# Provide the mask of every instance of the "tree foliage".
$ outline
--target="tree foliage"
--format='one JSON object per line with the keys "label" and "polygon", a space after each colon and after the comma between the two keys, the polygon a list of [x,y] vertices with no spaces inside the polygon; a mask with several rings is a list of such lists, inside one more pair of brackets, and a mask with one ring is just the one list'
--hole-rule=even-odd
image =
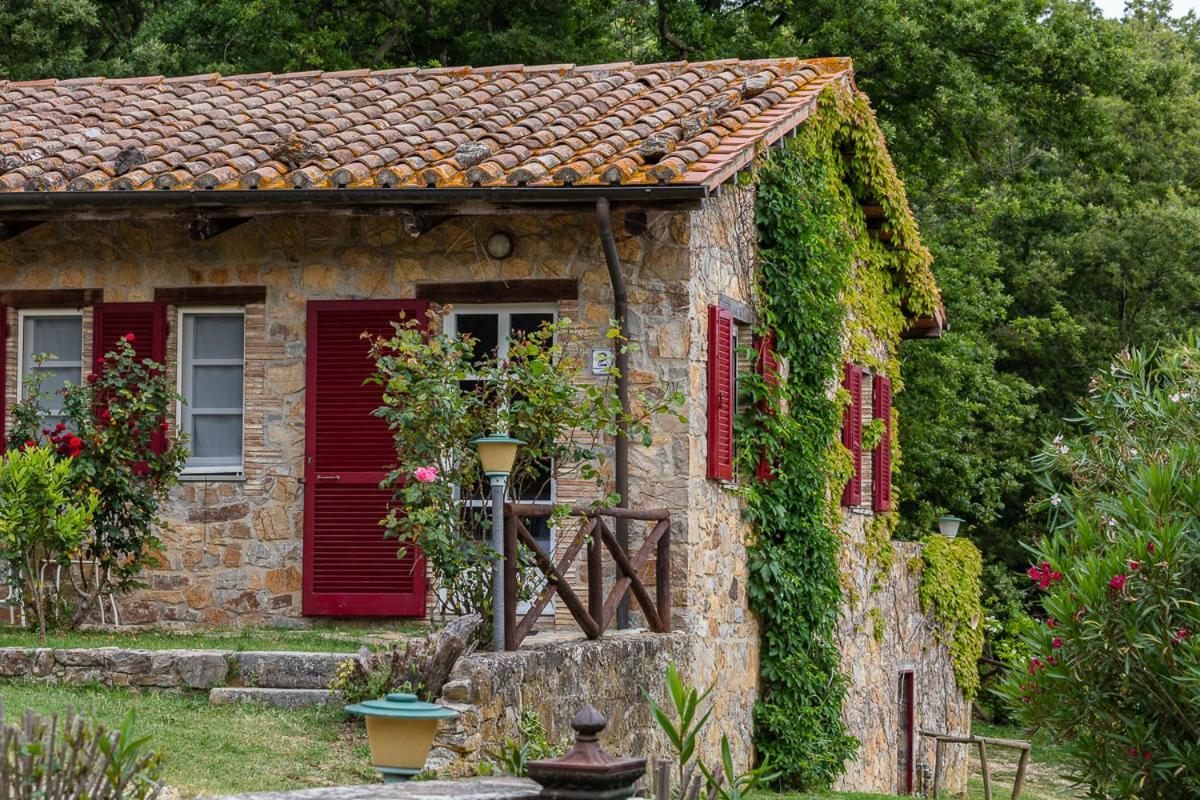
{"label": "tree foliage", "polygon": [[1034,550],[1029,575],[1041,597],[1045,621],[1023,637],[1030,656],[1007,678],[1006,693],[1025,723],[1045,727],[1064,744],[1077,776],[1096,797],[1175,798],[1200,793],[1200,639],[1200,612],[1196,604],[1200,580],[1200,340],[1193,339],[1161,351],[1135,350],[1121,356],[1094,378],[1068,435],[1050,440],[1036,462],[1050,529]]}

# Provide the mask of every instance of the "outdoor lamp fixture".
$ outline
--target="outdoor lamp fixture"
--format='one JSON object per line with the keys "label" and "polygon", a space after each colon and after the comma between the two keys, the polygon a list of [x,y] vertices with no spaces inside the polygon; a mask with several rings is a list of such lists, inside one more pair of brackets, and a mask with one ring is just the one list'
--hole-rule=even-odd
{"label": "outdoor lamp fixture", "polygon": [[504,524],[503,505],[507,480],[512,471],[518,448],[524,442],[503,434],[496,434],[472,440],[478,451],[482,467],[490,482],[491,493],[492,545],[494,552],[492,567],[492,629],[493,651],[500,652],[505,649],[504,613],[504,567],[502,555],[504,551]]}
{"label": "outdoor lamp fixture", "polygon": [[514,248],[514,243],[512,238],[507,232],[499,231],[492,234],[487,240],[485,244],[485,248],[489,256],[497,260],[502,260],[512,255]]}
{"label": "outdoor lamp fixture", "polygon": [[391,693],[384,698],[346,706],[345,711],[365,717],[369,745],[373,766],[383,777],[386,784],[407,781],[423,769],[440,720],[458,716],[458,712],[447,707],[419,701],[415,694]]}
{"label": "outdoor lamp fixture", "polygon": [[957,536],[960,525],[964,520],[959,517],[951,515],[943,515],[938,518],[939,533],[947,538],[953,539]]}

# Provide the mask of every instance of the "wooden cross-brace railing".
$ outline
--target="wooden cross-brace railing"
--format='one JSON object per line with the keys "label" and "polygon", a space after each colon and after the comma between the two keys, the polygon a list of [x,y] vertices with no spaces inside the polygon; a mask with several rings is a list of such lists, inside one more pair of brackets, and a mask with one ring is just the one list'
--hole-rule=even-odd
{"label": "wooden cross-brace railing", "polygon": [[987,754],[987,745],[1018,749],[1020,753],[1012,791],[1012,800],[1019,800],[1024,784],[1026,771],[1031,753],[1031,743],[1027,741],[975,736],[964,736],[935,732],[920,731],[920,735],[933,739],[935,743],[935,761],[932,794],[933,799],[939,798],[941,789],[943,761],[943,749],[946,744],[961,744],[977,746],[981,765],[984,800],[992,800],[990,769]]}
{"label": "wooden cross-brace railing", "polygon": [[[556,563],[541,548],[524,523],[525,519],[550,517],[554,507],[543,504],[508,504],[506,508],[504,553],[505,647],[514,651],[528,635],[556,594],[588,638],[599,638],[610,627],[622,598],[632,592],[652,631],[667,632],[671,629],[670,568],[670,516],[668,510],[637,510],[618,508],[598,510],[574,508],[569,515],[581,520],[579,529]],[[546,584],[518,621],[517,614],[517,569],[521,546],[526,547]],[[623,548],[605,518],[654,523],[640,548],[632,555]],[[586,603],[567,578],[569,570],[586,547],[587,578]],[[651,595],[639,573],[653,555],[655,559],[655,595]],[[610,591],[605,595],[604,549],[611,554],[617,577]]]}

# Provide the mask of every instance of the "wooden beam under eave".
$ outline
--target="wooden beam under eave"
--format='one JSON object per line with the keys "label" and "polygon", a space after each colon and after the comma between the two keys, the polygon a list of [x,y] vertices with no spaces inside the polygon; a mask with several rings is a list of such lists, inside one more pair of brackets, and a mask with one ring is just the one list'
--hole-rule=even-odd
{"label": "wooden beam under eave", "polygon": [[5,222],[0,222],[0,242],[8,241],[44,223],[41,221],[9,221]]}
{"label": "wooden beam under eave", "polygon": [[944,309],[940,308],[932,315],[919,317],[901,334],[901,338],[906,340],[919,339],[936,339],[941,337],[947,325]]}

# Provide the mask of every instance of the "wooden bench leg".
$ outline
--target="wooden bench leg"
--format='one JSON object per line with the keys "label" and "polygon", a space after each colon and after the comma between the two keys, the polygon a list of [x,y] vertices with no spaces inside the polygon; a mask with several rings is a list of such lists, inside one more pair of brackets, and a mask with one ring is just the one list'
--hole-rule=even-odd
{"label": "wooden bench leg", "polygon": [[1031,748],[1027,748],[1022,750],[1019,760],[1013,787],[1012,800],[1019,800],[1025,778],[1025,774],[1030,755]]}
{"label": "wooden bench leg", "polygon": [[990,777],[986,746],[986,742],[980,741],[978,743],[979,757],[981,766],[984,800],[992,800],[992,795],[990,785]]}

